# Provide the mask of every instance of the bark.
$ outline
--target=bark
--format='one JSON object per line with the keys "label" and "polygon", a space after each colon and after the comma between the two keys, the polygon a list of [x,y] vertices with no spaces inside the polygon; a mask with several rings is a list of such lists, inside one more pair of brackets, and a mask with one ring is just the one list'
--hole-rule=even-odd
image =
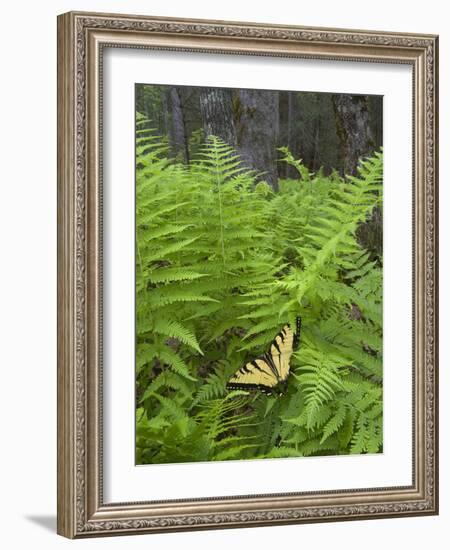
{"label": "bark", "polygon": [[[279,129],[280,127],[279,136],[279,145],[288,147],[290,149],[292,138],[292,122],[290,115],[292,100],[290,96],[291,92],[287,91],[281,91],[279,94]],[[281,178],[288,178],[289,170],[290,166],[286,163],[280,163],[278,166],[278,176]]]}
{"label": "bark", "polygon": [[230,90],[217,88],[202,88],[200,92],[200,107],[204,131],[206,136],[213,135],[218,137],[230,145],[236,147],[236,133],[233,119],[232,94]]}
{"label": "bark", "polygon": [[358,227],[356,234],[359,244],[364,248],[370,252],[370,259],[378,261],[381,258],[383,250],[383,226],[382,211],[379,207],[375,207],[369,220]]}
{"label": "bark", "polygon": [[318,158],[319,160],[320,150],[320,138],[319,140],[320,132],[320,118],[318,118],[315,123],[314,140],[314,150],[312,166],[313,170],[316,171],[320,168]]}
{"label": "bark", "polygon": [[287,146],[290,152],[293,153],[292,145],[293,147],[293,133],[292,129],[293,125],[294,110],[293,101],[293,93],[289,91],[288,96],[287,131]]}
{"label": "bark", "polygon": [[172,107],[172,144],[175,155],[181,158],[184,163],[189,163],[189,153],[188,142],[186,132],[184,112],[181,91],[177,88],[173,86],[170,90],[170,99]]}
{"label": "bark", "polygon": [[275,190],[278,186],[277,162],[277,150],[279,134],[279,93],[260,90],[239,90],[237,99],[236,120],[236,130],[238,151],[246,165],[250,168],[262,173],[260,178],[268,182]]}
{"label": "bark", "polygon": [[160,118],[160,127],[162,130],[161,134],[170,134],[170,118],[169,114],[172,108],[170,97],[170,89],[165,89],[162,93],[162,112]]}
{"label": "bark", "polygon": [[[375,147],[370,123],[369,102],[367,96],[334,95],[333,98],[338,134],[343,149],[344,163],[343,170],[345,174],[357,175],[358,159],[372,154]],[[360,245],[369,251],[372,259],[380,259],[382,252],[382,213],[379,208],[375,208],[370,219],[366,222],[360,225],[357,231],[357,237]]]}
{"label": "bark", "polygon": [[373,152],[374,146],[370,125],[368,105],[368,101],[366,96],[354,96],[346,94],[342,94],[333,96],[333,104],[335,113],[337,132],[341,144],[343,156],[343,174],[355,175],[359,159],[369,155]]}
{"label": "bark", "polygon": [[[286,141],[288,150],[295,156],[296,154],[295,150],[296,144],[294,128],[294,121],[296,112],[295,107],[295,103],[294,92],[288,90],[287,95],[287,137]],[[295,178],[297,175],[296,170],[291,166],[285,163],[285,176],[286,178],[290,177]]]}

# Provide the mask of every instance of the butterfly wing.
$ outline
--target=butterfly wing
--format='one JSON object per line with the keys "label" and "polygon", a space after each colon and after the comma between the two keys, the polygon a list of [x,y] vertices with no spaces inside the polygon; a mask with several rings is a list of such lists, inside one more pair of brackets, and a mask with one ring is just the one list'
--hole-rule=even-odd
{"label": "butterfly wing", "polygon": [[237,371],[230,379],[227,385],[227,389],[240,389],[245,390],[258,389],[264,392],[269,392],[278,384],[278,379],[266,359],[262,357],[247,363]]}
{"label": "butterfly wing", "polygon": [[290,360],[293,353],[295,335],[289,325],[285,325],[281,331],[277,335],[274,339],[270,347],[269,354],[276,372],[276,375],[279,381],[283,382],[288,378],[290,367]]}
{"label": "butterfly wing", "polygon": [[236,372],[230,379],[227,385],[227,389],[241,389],[246,390],[257,389],[267,393],[272,393],[272,391],[278,384],[286,381],[288,377],[290,369],[290,361],[294,348],[297,348],[300,337],[301,319],[297,316],[296,325],[296,333],[293,332],[289,325],[285,325],[273,340],[268,352],[261,357],[247,363]]}

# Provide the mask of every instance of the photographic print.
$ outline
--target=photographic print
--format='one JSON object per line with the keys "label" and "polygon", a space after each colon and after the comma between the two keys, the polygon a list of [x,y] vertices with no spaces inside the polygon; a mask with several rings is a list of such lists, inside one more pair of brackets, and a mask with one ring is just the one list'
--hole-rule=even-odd
{"label": "photographic print", "polygon": [[438,514],[438,138],[438,35],[112,14],[68,12],[58,16],[58,534],[72,538],[431,515]]}
{"label": "photographic print", "polygon": [[383,451],[382,277],[383,260],[382,240],[382,96],[137,84],[135,89],[136,133],[136,464],[150,464],[378,453]]}

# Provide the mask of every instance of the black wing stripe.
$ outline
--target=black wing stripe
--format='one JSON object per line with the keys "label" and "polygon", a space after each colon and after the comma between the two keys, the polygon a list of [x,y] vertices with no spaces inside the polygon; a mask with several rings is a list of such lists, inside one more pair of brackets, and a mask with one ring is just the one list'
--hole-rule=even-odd
{"label": "black wing stripe", "polygon": [[261,372],[265,373],[265,371],[257,364],[256,360],[254,360],[250,362],[252,366],[253,366],[258,370]]}
{"label": "black wing stripe", "polygon": [[275,338],[272,343],[272,344],[277,350],[280,355],[281,353],[281,351],[279,347],[278,343]]}
{"label": "black wing stripe", "polygon": [[279,374],[277,369],[273,361],[273,359],[269,352],[264,355],[264,359],[268,364],[273,374],[277,380],[280,380]]}
{"label": "black wing stripe", "polygon": [[256,389],[268,394],[272,394],[272,388],[268,386],[261,384],[250,383],[246,384],[242,383],[235,383],[231,382],[227,384],[227,388],[230,389],[235,389],[246,390]]}

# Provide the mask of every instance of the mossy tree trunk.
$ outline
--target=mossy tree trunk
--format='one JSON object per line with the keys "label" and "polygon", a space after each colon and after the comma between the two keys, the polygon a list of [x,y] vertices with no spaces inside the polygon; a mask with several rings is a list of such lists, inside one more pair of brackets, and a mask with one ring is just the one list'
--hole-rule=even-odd
{"label": "mossy tree trunk", "polygon": [[175,156],[180,157],[183,162],[188,163],[190,159],[188,141],[186,133],[185,116],[181,90],[176,87],[171,87],[170,92],[170,96],[172,119],[172,148],[173,146]]}
{"label": "mossy tree trunk", "polygon": [[338,136],[340,140],[344,162],[343,169],[345,174],[351,175],[355,175],[359,159],[369,155],[373,152],[374,144],[371,129],[367,96],[354,96],[345,94],[333,95],[333,104],[335,112],[336,123]]}
{"label": "mossy tree trunk", "polygon": [[[369,103],[367,96],[340,94],[333,96],[333,102],[337,132],[341,143],[343,160],[343,171],[345,175],[356,175],[359,160],[372,154],[375,147],[371,126]],[[359,243],[370,252],[373,259],[380,259],[382,252],[382,211],[377,207],[373,212],[371,217],[367,222],[360,225],[357,234]]]}
{"label": "mossy tree trunk", "polygon": [[[286,146],[297,159],[299,146],[298,139],[299,109],[298,110],[297,92],[288,91],[279,93],[279,146]],[[297,177],[298,173],[295,168],[287,163],[278,164],[278,174],[280,178],[293,178]]]}
{"label": "mossy tree trunk", "polygon": [[248,167],[262,173],[260,179],[267,181],[276,190],[278,186],[277,151],[279,136],[279,93],[275,91],[257,90],[244,90],[239,90],[235,100],[234,108],[235,113],[236,129],[238,151]]}
{"label": "mossy tree trunk", "polygon": [[236,133],[233,119],[232,98],[232,93],[230,89],[212,88],[201,88],[199,99],[203,126],[204,130],[206,136],[215,135],[230,145],[236,148]]}

